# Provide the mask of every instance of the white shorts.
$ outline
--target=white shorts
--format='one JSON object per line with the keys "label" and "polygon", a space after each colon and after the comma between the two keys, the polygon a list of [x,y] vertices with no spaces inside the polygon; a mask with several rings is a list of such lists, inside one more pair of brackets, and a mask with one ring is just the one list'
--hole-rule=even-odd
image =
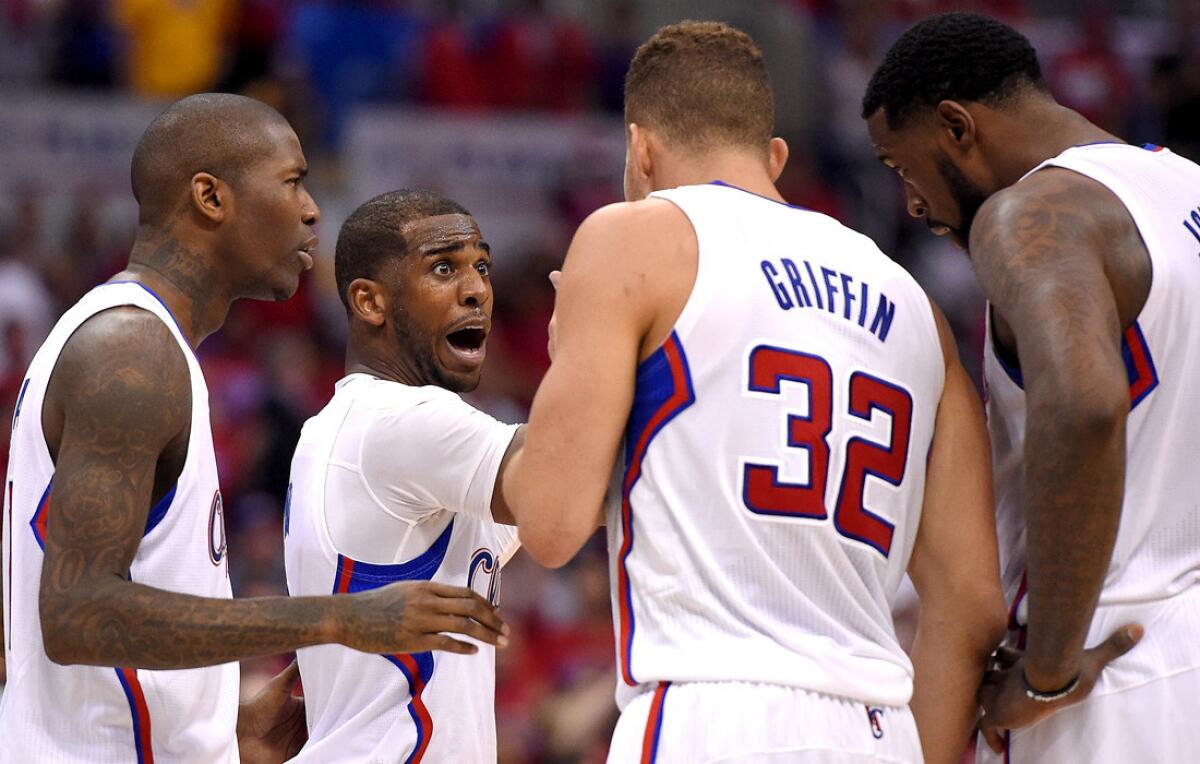
{"label": "white shorts", "polygon": [[997,756],[980,737],[977,745],[976,764],[1051,762],[1069,764],[1076,762],[1091,764],[1128,764],[1142,762],[1169,764],[1200,761],[1200,726],[1194,716],[1200,697],[1200,669],[1192,669],[1125,690],[1087,698],[1030,727],[1008,733],[1008,752]]}
{"label": "white shorts", "polygon": [[663,683],[629,700],[617,723],[608,757],[608,763],[655,762],[659,764],[699,764],[723,762],[746,764],[896,762],[922,762],[923,758],[914,718],[907,707],[869,707],[861,702],[783,686],[734,682],[690,683]]}

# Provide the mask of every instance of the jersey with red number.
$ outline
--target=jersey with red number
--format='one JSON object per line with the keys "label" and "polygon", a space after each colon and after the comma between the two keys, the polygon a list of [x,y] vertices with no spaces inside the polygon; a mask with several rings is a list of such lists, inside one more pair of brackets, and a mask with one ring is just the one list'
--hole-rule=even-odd
{"label": "jersey with red number", "polygon": [[63,315],[35,356],[20,389],[13,423],[11,456],[5,486],[3,534],[5,656],[7,663],[7,686],[0,703],[0,762],[160,762],[238,762],[235,728],[238,713],[239,669],[236,663],[201,668],[163,671],[56,664],[47,657],[43,643],[38,601],[47,527],[54,522],[54,466],[42,428],[42,411],[47,385],[64,345],[83,323],[98,313],[118,306],[133,306],[154,314],[168,326],[186,359],[190,376],[191,414],[187,455],[176,484],[152,510],[127,574],[132,581],[168,591],[213,598],[231,597],[222,508],[209,416],[208,391],[198,362],[168,308],[150,291],[138,283],[109,283],[93,289]]}
{"label": "jersey with red number", "polygon": [[[1130,410],[1126,424],[1125,494],[1118,533],[1086,644],[1092,647],[1125,623],[1143,623],[1147,634],[1138,647],[1106,668],[1093,694],[1102,694],[1200,666],[1200,644],[1194,636],[1200,622],[1200,447],[1192,430],[1200,419],[1200,399],[1196,387],[1200,372],[1200,166],[1161,147],[1105,143],[1071,148],[1036,168],[1061,167],[1100,182],[1121,200],[1132,218],[1149,253],[1153,281],[1146,302],[1135,321],[1124,330],[1121,348],[1129,384]],[[993,342],[990,317],[984,368],[988,391],[988,422],[992,441],[1002,579],[1010,605],[1011,641],[1023,645],[1026,617],[1024,493],[1022,475],[1026,411],[1024,380],[1019,367],[1001,358]]]}
{"label": "jersey with red number", "polygon": [[911,556],[923,500],[926,461],[944,381],[944,360],[930,303],[915,281],[868,239],[826,216],[717,183],[655,192],[687,214],[698,240],[698,269],[692,292],[667,341],[637,369],[635,397],[627,427],[621,500],[608,517],[621,703],[657,682],[742,681],[785,685],[893,707],[906,704],[912,693],[912,666],[895,637],[890,608]]}

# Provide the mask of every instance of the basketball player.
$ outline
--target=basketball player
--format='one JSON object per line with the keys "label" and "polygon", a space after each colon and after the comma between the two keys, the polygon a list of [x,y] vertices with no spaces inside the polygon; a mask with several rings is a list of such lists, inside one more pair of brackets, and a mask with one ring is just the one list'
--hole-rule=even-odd
{"label": "basketball player", "polygon": [[910,29],[891,49],[870,83],[862,108],[877,152],[903,178],[910,212],[966,248],[989,305],[985,369],[997,491],[1003,581],[1010,604],[1010,645],[1025,652],[1012,666],[1010,652],[982,692],[989,740],[999,748],[997,729],[1011,729],[1007,755],[1014,761],[1182,761],[1194,759],[1200,746],[1200,728],[1180,721],[1177,708],[1200,697],[1200,527],[1197,523],[1200,451],[1189,428],[1200,416],[1194,382],[1200,374],[1200,167],[1158,146],[1131,146],[1060,105],[1048,94],[1033,48],[1017,31],[986,17],[957,13],[931,18]]}
{"label": "basketball player", "polygon": [[[1003,626],[982,408],[956,356],[947,324],[914,281],[869,240],[825,216],[786,204],[773,185],[788,155],[784,141],[773,137],[773,98],[760,51],[745,34],[721,23],[687,22],[660,30],[636,52],[626,78],[626,203],[598,210],[577,231],[559,280],[554,361],[536,396],[524,446],[503,487],[529,553],[552,567],[569,560],[593,531],[614,461],[624,460],[622,500],[608,517],[622,712],[609,753],[612,762],[923,761],[951,762],[963,753],[975,720],[975,689]],[[922,597],[921,620],[912,662],[898,645],[889,609],[907,569]]]}
{"label": "basketball player", "polygon": [[237,762],[238,736],[266,734],[266,739],[245,740],[245,754],[280,761],[303,741],[302,721],[286,673],[258,705],[238,713],[238,660],[331,641],[374,652],[478,649],[437,632],[458,631],[487,643],[499,640],[501,624],[492,607],[465,588],[408,583],[350,597],[231,599],[222,511],[209,419],[207,389],[193,349],[221,325],[234,298],[286,299],[312,263],[318,209],[304,186],[306,162],[294,132],[278,113],[255,100],[231,95],[198,95],[177,102],[151,123],[133,153],[132,186],[139,205],[139,230],[126,270],[90,292],[63,316],[32,361],[17,403],[4,502],[4,618],[8,682],[0,707],[0,762]]}
{"label": "basketball player", "polygon": [[[472,588],[497,603],[502,563],[516,550],[516,530],[499,486],[507,464],[522,440],[518,427],[503,424],[465,403],[457,394],[475,389],[480,379],[493,307],[489,248],[472,216],[458,204],[432,193],[406,190],[379,195],[354,211],[340,229],[335,258],[336,281],[350,320],[346,372],[327,407],[305,424],[293,461],[285,535],[285,556],[289,589],[293,596],[364,591],[396,581],[433,581]],[[304,647],[298,655],[305,693],[309,740],[298,762],[480,762],[496,760],[494,649],[484,642],[475,655],[371,654],[337,646]]]}

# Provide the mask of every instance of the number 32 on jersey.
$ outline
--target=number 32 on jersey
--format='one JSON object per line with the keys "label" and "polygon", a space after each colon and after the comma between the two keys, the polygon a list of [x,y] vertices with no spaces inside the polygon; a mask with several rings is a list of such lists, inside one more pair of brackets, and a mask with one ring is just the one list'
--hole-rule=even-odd
{"label": "number 32 on jersey", "polygon": [[[806,450],[809,458],[809,478],[805,484],[780,480],[778,464],[764,464],[751,457],[742,465],[742,497],[745,508],[756,515],[824,520],[829,517],[826,500],[830,461],[830,436],[834,423],[833,394],[835,381],[830,365],[822,357],[765,344],[755,346],[748,356],[747,383],[750,392],[780,397],[787,382],[805,387],[808,399],[807,417],[788,412],[784,423],[786,448]],[[904,477],[910,437],[913,402],[910,393],[903,388],[862,371],[854,371],[848,379],[848,416],[872,422],[877,413],[890,414],[891,432],[887,443],[878,443],[855,435],[846,442],[844,465],[833,507],[833,528],[844,537],[871,547],[886,557],[890,552],[894,525],[871,511],[863,504],[868,475],[900,487]]]}

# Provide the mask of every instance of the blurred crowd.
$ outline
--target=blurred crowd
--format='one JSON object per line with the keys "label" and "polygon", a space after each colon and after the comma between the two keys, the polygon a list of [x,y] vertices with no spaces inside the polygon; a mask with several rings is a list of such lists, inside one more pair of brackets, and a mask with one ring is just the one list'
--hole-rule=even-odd
{"label": "blurred crowd", "polygon": [[[357,205],[338,169],[346,119],[365,104],[449,110],[486,117],[497,113],[620,115],[623,73],[637,44],[660,25],[685,18],[721,18],[743,27],[764,47],[776,91],[779,132],[793,150],[779,187],[788,200],[832,215],[868,234],[918,277],[951,316],[968,366],[977,374],[983,333],[982,304],[965,257],[906,217],[898,182],[874,160],[858,103],[882,51],[912,21],[933,11],[971,7],[1016,23],[1037,46],[1051,89],[1062,102],[1134,143],[1152,142],[1200,160],[1200,4],[1187,0],[1095,3],[1079,16],[1077,3],[1005,0],[953,3],[936,0],[793,0],[695,1],[383,0],[0,0],[0,94],[49,91],[118,93],[162,101],[212,89],[242,92],[276,105],[296,126],[314,169],[314,195],[323,206],[347,210]],[[304,421],[324,404],[341,374],[344,321],[329,271],[336,225],[328,215],[322,227],[324,263],[285,304],[241,303],[199,353],[210,390],[236,595],[284,594],[280,517],[293,444]],[[599,537],[564,571],[544,572],[520,555],[503,572],[502,607],[515,632],[512,647],[499,653],[497,704],[501,762],[599,762],[615,717],[612,637],[604,541]],[[8,418],[26,364],[59,314],[92,286],[122,268],[137,221],[112,213],[103,193],[84,183],[66,190],[57,179],[0,179],[0,418]],[[620,167],[593,168],[554,192],[560,233],[497,256],[495,325],[484,383],[470,399],[505,421],[521,421],[546,366],[545,330],[554,302],[545,274],[559,263],[573,228],[590,210],[619,198]],[[248,687],[280,667],[278,660],[247,664]],[[0,469],[7,460],[7,438],[0,441]]]}

